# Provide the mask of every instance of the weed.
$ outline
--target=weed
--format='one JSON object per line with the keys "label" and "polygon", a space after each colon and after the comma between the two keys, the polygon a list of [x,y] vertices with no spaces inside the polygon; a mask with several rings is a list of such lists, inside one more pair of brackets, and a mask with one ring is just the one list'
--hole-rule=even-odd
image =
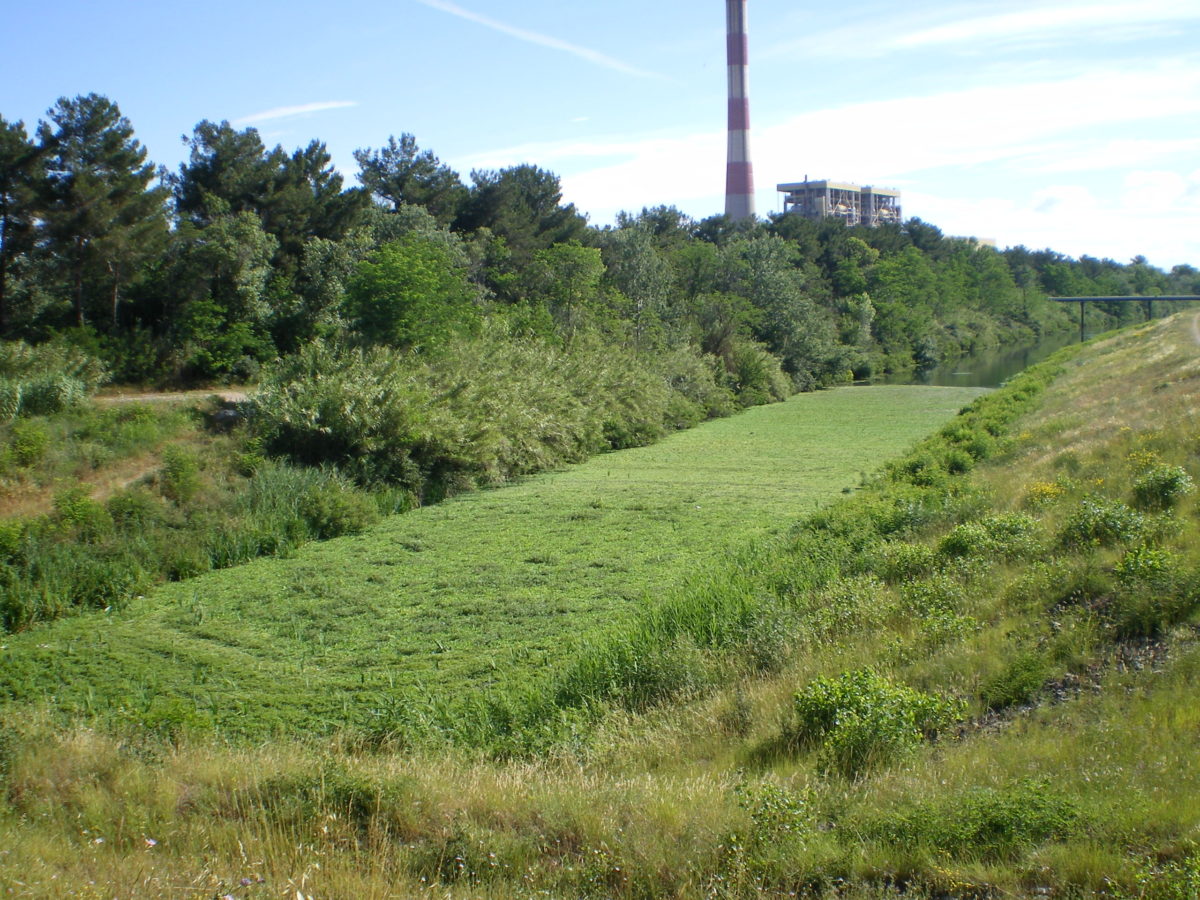
{"label": "weed", "polygon": [[938,550],[941,555],[949,558],[994,557],[1013,559],[1035,555],[1039,547],[1039,526],[1037,520],[1018,513],[1009,513],[990,516],[978,521],[965,523],[956,527],[948,533],[939,545]]}
{"label": "weed", "polygon": [[189,736],[194,736],[212,729],[212,718],[196,708],[191,702],[176,698],[159,698],[140,717],[140,723],[150,731],[176,743]]}
{"label": "weed", "polygon": [[1033,699],[1041,690],[1050,673],[1049,661],[1040,653],[1031,650],[1021,652],[1008,662],[1004,669],[985,681],[980,688],[980,698],[986,708],[996,710],[1027,703]]}
{"label": "weed", "polygon": [[1182,858],[1163,861],[1151,859],[1145,861],[1136,875],[1135,881],[1137,886],[1136,893],[1123,896],[1121,900],[1169,900],[1193,900],[1200,895],[1200,855],[1190,855]]}
{"label": "weed", "polygon": [[181,446],[170,446],[164,449],[162,456],[163,465],[160,471],[160,484],[163,495],[179,504],[183,504],[193,499],[200,490],[201,486],[199,462],[194,452]]}
{"label": "weed", "polygon": [[322,540],[349,534],[358,534],[377,521],[379,517],[377,508],[369,496],[347,484],[335,480],[306,493],[299,500],[299,511],[306,521],[311,534],[316,538]]}
{"label": "weed", "polygon": [[1179,561],[1178,555],[1167,549],[1147,546],[1138,546],[1128,550],[1113,568],[1113,573],[1122,584],[1131,586],[1139,585],[1146,589],[1155,589],[1164,587],[1174,580],[1178,573]]}
{"label": "weed", "polygon": [[1170,509],[1183,497],[1195,491],[1193,479],[1183,467],[1158,464],[1150,467],[1134,481],[1134,497],[1136,505],[1142,509],[1155,510],[1163,510]]}
{"label": "weed", "polygon": [[971,471],[974,467],[976,459],[971,453],[964,449],[952,448],[946,452],[943,463],[947,472],[952,475],[961,475]]}
{"label": "weed", "polygon": [[149,527],[164,520],[164,512],[161,500],[157,498],[144,488],[136,487],[115,492],[105,503],[107,510],[117,528],[130,533],[143,532]]}
{"label": "weed", "polygon": [[1007,860],[1044,842],[1069,837],[1080,825],[1080,816],[1073,803],[1063,792],[1047,781],[1030,779],[1001,787],[972,788],[956,796],[899,811],[867,828],[869,833],[889,843],[922,846],[938,852],[987,860]]}
{"label": "weed", "polygon": [[881,545],[875,550],[870,567],[885,581],[891,585],[930,575],[938,566],[940,561],[936,552],[925,543],[897,541],[890,541]]}
{"label": "weed", "polygon": [[1025,500],[1026,505],[1035,508],[1043,508],[1051,505],[1065,496],[1068,490],[1067,485],[1057,480],[1053,482],[1037,481],[1030,484],[1026,491]]}
{"label": "weed", "polygon": [[1064,547],[1080,549],[1095,546],[1110,546],[1121,543],[1131,543],[1145,532],[1147,525],[1145,518],[1121,502],[1099,495],[1093,495],[1084,499],[1079,506],[1068,518],[1061,531],[1060,542]]}
{"label": "weed", "polygon": [[19,466],[28,467],[35,466],[43,460],[50,445],[50,435],[43,423],[35,420],[27,420],[14,423],[10,436],[9,447],[13,459]]}
{"label": "weed", "polygon": [[817,678],[794,696],[796,720],[792,734],[796,741],[820,745],[819,763],[822,769],[851,778],[857,777],[873,766],[890,762],[913,751],[924,737],[934,735],[958,719],[965,708],[961,701],[938,697],[895,684],[867,669],[844,673],[836,680]]}
{"label": "weed", "polygon": [[54,511],[55,520],[62,529],[76,536],[82,542],[93,543],[108,535],[112,531],[113,521],[107,509],[101,504],[91,498],[89,490],[84,485],[77,484],[60,490],[54,497]]}

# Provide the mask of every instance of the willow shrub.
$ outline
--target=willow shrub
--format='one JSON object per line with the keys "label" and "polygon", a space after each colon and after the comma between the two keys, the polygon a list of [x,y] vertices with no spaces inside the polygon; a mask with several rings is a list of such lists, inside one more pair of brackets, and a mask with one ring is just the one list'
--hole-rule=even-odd
{"label": "willow shrub", "polygon": [[452,342],[435,355],[403,354],[384,348],[337,349],[318,343],[279,363],[252,399],[254,426],[270,453],[310,465],[332,465],[365,485],[397,484],[427,499],[580,460],[599,452],[647,444],[673,428],[687,426],[734,407],[732,392],[718,383],[716,367],[679,355],[651,361],[583,336],[567,347],[511,338],[497,325],[478,338]]}
{"label": "willow shrub", "polygon": [[21,415],[40,415],[51,414],[81,405],[106,379],[106,373],[101,363],[82,351],[64,344],[52,343],[32,346],[20,341],[0,343],[0,419],[10,421]]}

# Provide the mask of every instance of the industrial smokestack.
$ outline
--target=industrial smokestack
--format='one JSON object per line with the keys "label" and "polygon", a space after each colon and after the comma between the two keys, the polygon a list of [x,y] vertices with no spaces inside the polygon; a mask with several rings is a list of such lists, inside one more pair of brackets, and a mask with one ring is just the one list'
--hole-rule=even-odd
{"label": "industrial smokestack", "polygon": [[726,0],[728,31],[728,70],[729,88],[728,111],[728,150],[726,196],[726,215],[735,221],[755,216],[753,174],[749,143],[748,63],[747,0]]}

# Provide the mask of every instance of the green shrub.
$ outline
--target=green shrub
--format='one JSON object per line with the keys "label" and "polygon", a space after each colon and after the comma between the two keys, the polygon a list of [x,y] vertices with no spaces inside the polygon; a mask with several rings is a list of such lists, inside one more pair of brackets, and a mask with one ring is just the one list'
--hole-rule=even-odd
{"label": "green shrub", "polygon": [[912,484],[923,487],[939,487],[945,484],[947,476],[946,470],[932,453],[925,451],[913,455],[890,467],[890,473],[893,480]]}
{"label": "green shrub", "polygon": [[33,467],[43,460],[50,444],[50,436],[44,424],[40,422],[27,420],[13,423],[9,444],[13,460],[21,467]]}
{"label": "green shrub", "polygon": [[170,581],[179,581],[198,576],[212,569],[212,559],[207,547],[197,543],[187,535],[179,535],[176,539],[163,542],[160,550],[159,567],[163,575]]}
{"label": "green shrub", "polygon": [[340,482],[331,482],[308,491],[299,499],[299,511],[306,521],[312,536],[323,540],[345,535],[360,533],[379,519],[378,509],[369,495]]}
{"label": "green shrub", "polygon": [[199,462],[195,453],[187,448],[176,445],[172,445],[165,448],[162,455],[162,466],[159,473],[160,485],[163,495],[179,504],[187,503],[195,497],[201,487]]}
{"label": "green shrub", "polygon": [[124,531],[136,533],[143,532],[148,526],[163,520],[163,503],[143,487],[134,487],[121,490],[113,494],[105,504],[115,526]]}
{"label": "green shrub", "polygon": [[146,583],[146,575],[140,563],[133,556],[121,551],[107,551],[85,555],[76,552],[69,571],[69,585],[67,599],[70,606],[80,608],[105,609],[119,607],[143,589]]}
{"label": "green shrub", "polygon": [[252,426],[268,453],[307,465],[332,465],[361,484],[396,486],[425,499],[581,460],[604,450],[646,444],[678,422],[680,396],[662,375],[627,353],[581,334],[566,348],[511,337],[493,322],[481,339],[452,341],[433,360],[383,349],[337,351],[317,343],[278,363],[253,399]]}
{"label": "green shrub", "polygon": [[754,785],[738,785],[735,789],[738,796],[738,805],[748,812],[751,824],[746,839],[750,847],[767,847],[792,837],[803,835],[811,831],[816,825],[813,809],[813,793],[809,790],[799,790],[771,782],[762,782]]}
{"label": "green shrub", "polygon": [[934,735],[960,718],[965,707],[960,701],[933,696],[901,685],[897,685],[869,670],[860,670],[842,674],[837,680],[818,678],[794,696],[796,720],[793,736],[801,742],[820,745],[819,764],[824,771],[834,771],[852,779],[875,765],[886,763],[912,752],[924,737]]}
{"label": "green shrub", "polygon": [[1132,543],[1147,529],[1144,517],[1121,502],[1100,496],[1091,496],[1083,500],[1078,509],[1069,516],[1061,532],[1060,540],[1063,546],[1070,548],[1078,548],[1090,546],[1110,546],[1121,543]]}
{"label": "green shrub", "polygon": [[1179,561],[1177,555],[1166,549],[1143,546],[1138,546],[1127,551],[1122,558],[1113,568],[1113,573],[1122,584],[1130,586],[1141,585],[1149,588],[1164,587],[1173,581],[1178,572]]}
{"label": "green shrub", "polygon": [[212,730],[212,716],[196,708],[193,702],[177,698],[157,698],[141,717],[141,724],[149,730],[176,743],[189,735]]}
{"label": "green shrub", "polygon": [[731,374],[733,378],[735,395],[739,406],[746,407],[764,404],[785,399],[795,391],[792,384],[782,369],[778,358],[771,354],[761,345],[746,341],[738,341],[733,348]]}
{"label": "green shrub", "polygon": [[112,529],[113,521],[106,508],[101,504],[91,498],[89,487],[79,484],[62,489],[56,493],[53,499],[55,521],[63,528],[77,536],[80,541],[93,542],[110,533]]}
{"label": "green shrub", "polygon": [[990,516],[978,521],[965,523],[952,529],[939,544],[939,553],[947,558],[982,557],[1018,558],[1032,556],[1039,548],[1038,534],[1039,528],[1037,520],[1021,514],[1009,513]]}
{"label": "green shrub", "polygon": [[975,464],[975,457],[966,450],[953,448],[946,452],[944,459],[944,466],[947,472],[952,475],[960,475],[971,471]]}
{"label": "green shrub", "polygon": [[954,579],[946,575],[937,575],[929,578],[912,581],[901,588],[901,607],[911,615],[920,618],[938,614],[958,612],[964,604],[965,598],[962,586]]}
{"label": "green shrub", "polygon": [[251,420],[268,451],[307,465],[332,464],[363,483],[388,482],[421,488],[420,471],[412,456],[424,443],[422,422],[429,399],[427,389],[417,384],[402,355],[389,351],[356,349],[341,354],[321,344],[313,344],[279,363],[266,378],[252,401],[255,410]]}
{"label": "green shrub", "polygon": [[[688,417],[687,424],[694,424],[704,418],[712,418],[730,415],[736,408],[733,392],[722,383],[724,372],[719,358],[701,353],[693,347],[685,347],[676,350],[662,358],[658,368],[674,394],[687,403],[687,407],[678,407],[679,411],[673,414],[673,421],[679,421],[681,411],[694,410]],[[699,417],[692,421],[691,414]]]}
{"label": "green shrub", "polygon": [[793,611],[783,609],[778,603],[768,602],[743,625],[744,636],[736,657],[754,672],[771,673],[781,671],[796,651],[797,635],[801,625]]}
{"label": "green shrub", "polygon": [[23,383],[21,389],[21,415],[49,415],[78,406],[87,398],[86,385],[80,380],[67,375],[55,374],[36,376]]}
{"label": "green shrub", "polygon": [[107,378],[107,372],[100,361],[83,350],[66,343],[52,342],[35,345],[29,345],[22,341],[0,342],[0,378],[23,380],[39,375],[62,375],[73,379],[81,384],[87,393],[94,392]]}
{"label": "green shrub", "polygon": [[923,577],[934,571],[940,562],[934,550],[924,543],[897,541],[889,541],[880,545],[871,556],[870,563],[872,570],[887,583],[893,584]]}
{"label": "green shrub", "polygon": [[21,553],[23,539],[26,532],[26,523],[16,520],[0,520],[0,561],[13,562]]}
{"label": "green shrub", "polygon": [[1134,487],[1134,497],[1136,505],[1141,508],[1151,510],[1163,510],[1170,509],[1183,497],[1195,490],[1193,479],[1183,467],[1160,464],[1152,467],[1135,480]]}
{"label": "green shrub", "polygon": [[[1128,639],[1157,636],[1190,616],[1200,605],[1200,577],[1193,575],[1189,577],[1175,570],[1173,564],[1166,562],[1163,569],[1149,572],[1151,580],[1134,579],[1123,582],[1120,589],[1115,592],[1106,610],[1118,638]],[[1158,565],[1150,564],[1149,568],[1158,570]]]}
{"label": "green shrub", "polygon": [[1118,895],[1123,900],[1190,900],[1200,897],[1200,856],[1193,853],[1182,858],[1163,860],[1156,858],[1147,859],[1136,876],[1136,893]]}

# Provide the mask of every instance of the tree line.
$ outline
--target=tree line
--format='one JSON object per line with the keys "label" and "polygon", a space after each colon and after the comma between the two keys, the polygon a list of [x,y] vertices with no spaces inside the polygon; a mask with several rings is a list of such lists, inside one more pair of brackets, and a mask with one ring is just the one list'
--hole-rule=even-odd
{"label": "tree line", "polygon": [[[33,130],[0,117],[0,339],[72,343],[103,359],[117,380],[181,384],[257,378],[262,366],[316,342],[329,341],[431,354],[454,338],[496,334],[484,321],[503,321],[506,334],[566,347],[586,337],[647,357],[687,348],[719,362],[731,384],[750,389],[769,367],[780,367],[796,389],[922,366],[966,352],[1070,327],[1069,312],[1047,301],[1049,295],[1200,292],[1200,271],[1183,264],[1166,273],[1139,257],[1126,264],[1021,247],[1000,251],[946,235],[921,220],[869,229],[781,214],[764,221],[734,222],[720,215],[697,221],[666,205],[621,215],[613,227],[595,227],[563,196],[558,176],[533,164],[472,172],[466,181],[407,133],[355,153],[359,186],[348,186],[318,139],[292,151],[266,146],[257,130],[203,120],[186,140],[189,156],[174,173],[154,166],[115,101],[93,94],[58,100]],[[1098,314],[1115,326],[1145,312],[1115,303]]]}

